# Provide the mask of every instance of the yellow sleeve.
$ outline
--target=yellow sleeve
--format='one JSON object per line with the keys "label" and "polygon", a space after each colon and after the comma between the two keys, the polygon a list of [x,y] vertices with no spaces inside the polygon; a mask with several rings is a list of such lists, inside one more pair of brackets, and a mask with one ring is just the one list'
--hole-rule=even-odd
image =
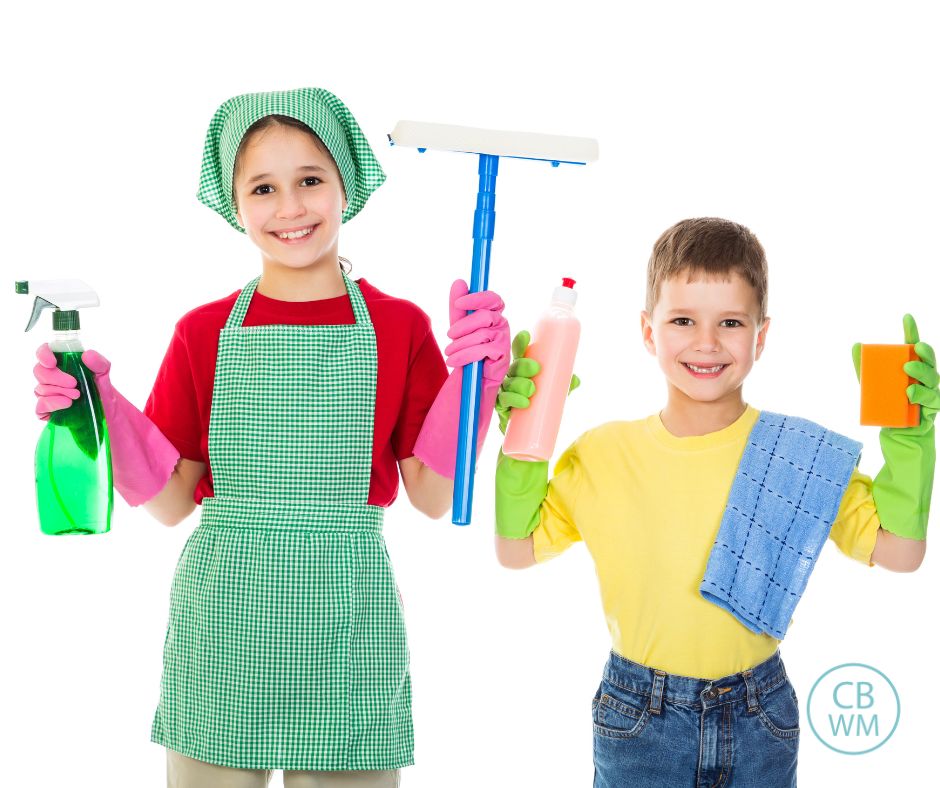
{"label": "yellow sleeve", "polygon": [[544,562],[561,554],[573,543],[582,539],[575,523],[574,513],[582,475],[581,464],[578,454],[578,441],[574,442],[562,455],[556,465],[554,475],[548,485],[547,494],[540,507],[539,526],[532,532],[534,555],[537,562]]}
{"label": "yellow sleeve", "polygon": [[871,567],[875,565],[870,560],[881,524],[877,514],[872,492],[872,479],[855,469],[843,496],[839,511],[831,529],[829,536],[844,554]]}

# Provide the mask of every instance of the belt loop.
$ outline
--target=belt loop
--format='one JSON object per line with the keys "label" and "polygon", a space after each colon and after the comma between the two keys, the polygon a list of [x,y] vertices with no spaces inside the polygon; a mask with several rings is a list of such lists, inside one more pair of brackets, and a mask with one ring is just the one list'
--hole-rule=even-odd
{"label": "belt loop", "polygon": [[650,702],[650,712],[657,715],[661,714],[662,696],[665,676],[665,672],[659,669],[654,669],[653,683]]}
{"label": "belt loop", "polygon": [[753,671],[749,669],[741,673],[746,685],[747,711],[750,715],[754,713],[758,710],[758,698],[756,682],[753,676]]}

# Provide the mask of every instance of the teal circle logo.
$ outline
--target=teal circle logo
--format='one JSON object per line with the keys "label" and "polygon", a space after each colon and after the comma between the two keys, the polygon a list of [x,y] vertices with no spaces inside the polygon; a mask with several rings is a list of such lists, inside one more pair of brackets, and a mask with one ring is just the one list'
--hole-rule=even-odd
{"label": "teal circle logo", "polygon": [[900,717],[900,700],[896,688],[884,673],[871,666],[861,663],[848,663],[828,669],[813,685],[807,703],[807,716],[810,727],[814,734],[824,745],[837,752],[849,755],[861,755],[878,749],[895,733]]}

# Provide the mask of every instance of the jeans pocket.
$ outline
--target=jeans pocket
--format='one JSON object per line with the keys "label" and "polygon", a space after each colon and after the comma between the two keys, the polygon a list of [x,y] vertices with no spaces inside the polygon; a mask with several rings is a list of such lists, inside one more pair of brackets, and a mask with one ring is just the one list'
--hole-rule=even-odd
{"label": "jeans pocket", "polygon": [[595,735],[611,738],[632,738],[638,736],[646,726],[650,718],[650,712],[648,708],[648,697],[615,687],[604,681],[598,690],[592,704],[592,712]]}
{"label": "jeans pocket", "polygon": [[790,681],[786,679],[770,691],[762,691],[758,693],[758,703],[757,716],[764,727],[775,737],[787,740],[797,738],[800,732],[800,720],[798,699]]}

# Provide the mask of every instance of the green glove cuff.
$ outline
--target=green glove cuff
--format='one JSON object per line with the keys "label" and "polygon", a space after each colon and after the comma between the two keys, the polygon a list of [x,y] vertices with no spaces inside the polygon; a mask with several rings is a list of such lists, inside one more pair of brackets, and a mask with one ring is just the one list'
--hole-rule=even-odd
{"label": "green glove cuff", "polygon": [[885,464],[873,481],[872,491],[882,528],[904,538],[925,540],[933,485],[935,461],[935,440],[932,425],[924,432],[922,428],[883,428],[879,436]]}
{"label": "green glove cuff", "polygon": [[506,456],[500,450],[496,471],[496,531],[499,536],[512,539],[525,539],[538,527],[540,507],[547,494],[548,480],[548,462],[536,462],[522,461]]}

